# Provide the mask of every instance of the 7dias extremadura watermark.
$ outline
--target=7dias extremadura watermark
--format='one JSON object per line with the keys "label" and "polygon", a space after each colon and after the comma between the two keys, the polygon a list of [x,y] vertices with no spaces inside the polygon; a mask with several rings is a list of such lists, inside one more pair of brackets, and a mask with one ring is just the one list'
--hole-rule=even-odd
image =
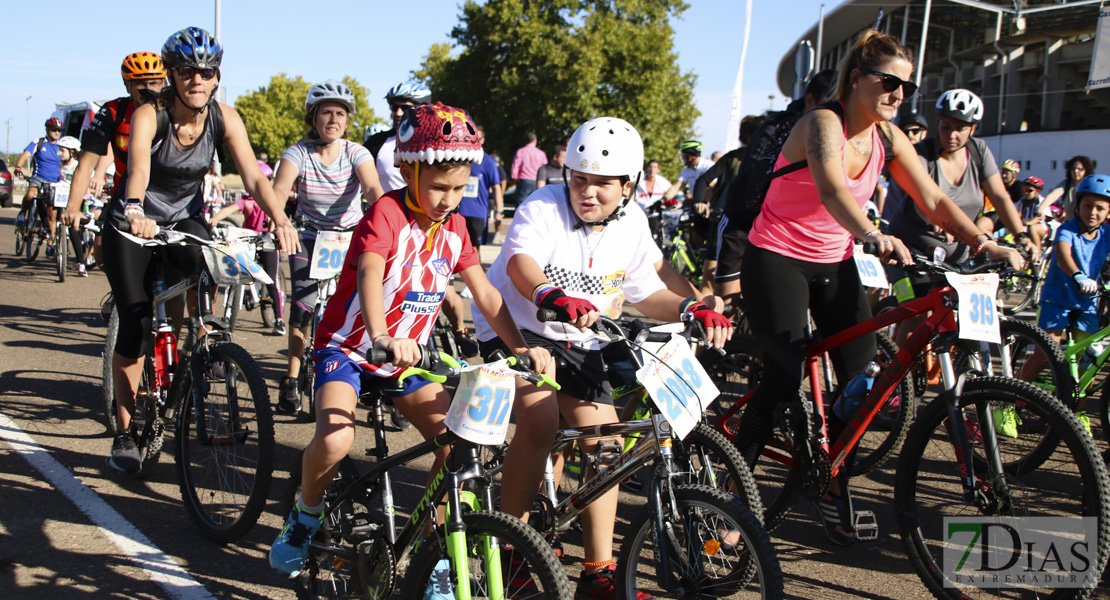
{"label": "7dias extremadura watermark", "polygon": [[1097,578],[1097,519],[1092,517],[952,517],[943,519],[945,541],[942,566],[947,579],[946,586],[994,588],[1088,588]]}

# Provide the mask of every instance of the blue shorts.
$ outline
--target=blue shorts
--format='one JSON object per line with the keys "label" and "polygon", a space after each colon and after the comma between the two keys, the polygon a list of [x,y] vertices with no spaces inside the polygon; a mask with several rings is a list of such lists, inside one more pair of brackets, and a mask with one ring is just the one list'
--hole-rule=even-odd
{"label": "blue shorts", "polygon": [[1038,308],[1038,326],[1046,330],[1062,330],[1067,329],[1073,325],[1072,318],[1074,318],[1074,324],[1079,330],[1089,333],[1094,333],[1100,330],[1098,315],[1096,309],[1085,310],[1081,309],[1068,308],[1042,301]]}
{"label": "blue shorts", "polygon": [[371,391],[380,391],[386,398],[395,398],[411,394],[432,382],[418,376],[411,376],[402,381],[392,377],[382,377],[371,374],[360,367],[357,362],[337,348],[328,347],[314,352],[316,374],[314,384],[314,392],[327,382],[338,381],[347,383],[359,394]]}

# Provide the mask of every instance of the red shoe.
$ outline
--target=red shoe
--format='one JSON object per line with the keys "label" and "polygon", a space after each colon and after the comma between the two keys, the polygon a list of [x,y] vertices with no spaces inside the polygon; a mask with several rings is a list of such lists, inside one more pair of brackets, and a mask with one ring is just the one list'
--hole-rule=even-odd
{"label": "red shoe", "polygon": [[[582,574],[575,595],[575,600],[611,600],[616,598],[615,575],[617,565],[609,565],[601,570],[591,574]],[[636,591],[636,600],[650,600],[652,596],[642,592]]]}

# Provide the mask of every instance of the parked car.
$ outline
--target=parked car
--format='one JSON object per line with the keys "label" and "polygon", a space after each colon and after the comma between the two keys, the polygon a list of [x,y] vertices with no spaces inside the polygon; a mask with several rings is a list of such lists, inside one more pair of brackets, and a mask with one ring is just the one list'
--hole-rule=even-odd
{"label": "parked car", "polygon": [[4,160],[0,157],[0,206],[5,208],[10,207],[12,203],[13,187],[13,177]]}

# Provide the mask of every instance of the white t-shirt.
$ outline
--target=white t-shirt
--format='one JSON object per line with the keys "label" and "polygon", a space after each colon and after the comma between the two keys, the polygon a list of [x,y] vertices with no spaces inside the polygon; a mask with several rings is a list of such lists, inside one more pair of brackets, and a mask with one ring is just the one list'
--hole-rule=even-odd
{"label": "white t-shirt", "polygon": [[714,162],[704,157],[702,157],[696,168],[684,167],[677,179],[685,183],[687,187],[686,194],[692,193],[698,177],[714,165]]}
{"label": "white t-shirt", "polygon": [[[501,293],[518,327],[552,340],[565,341],[589,349],[600,347],[592,332],[581,332],[576,328],[560,322],[541,323],[536,317],[536,306],[518,291],[507,274],[507,261],[516,254],[528,255],[541,267],[551,283],[562,288],[567,295],[589,300],[610,318],[619,318],[625,299],[634,304],[665,288],[655,269],[655,263],[662,259],[661,253],[651,237],[645,213],[633,203],[626,207],[626,215],[608,224],[600,233],[587,228],[572,229],[579,221],[566,200],[566,186],[552,184],[537,190],[517,209],[500,254],[488,271],[488,279]],[[472,312],[478,340],[487,341],[497,336],[476,305]]]}
{"label": "white t-shirt", "polygon": [[642,178],[637,185],[636,194],[636,203],[641,207],[646,210],[655,203],[661,200],[672,184],[661,176],[657,174],[655,177],[654,185],[650,193],[646,190],[646,183]]}
{"label": "white t-shirt", "polygon": [[380,184],[383,189],[383,193],[387,193],[405,187],[405,183],[401,175],[399,167],[394,165],[394,155],[396,147],[396,136],[390,136],[382,145],[378,153],[376,163]]}

